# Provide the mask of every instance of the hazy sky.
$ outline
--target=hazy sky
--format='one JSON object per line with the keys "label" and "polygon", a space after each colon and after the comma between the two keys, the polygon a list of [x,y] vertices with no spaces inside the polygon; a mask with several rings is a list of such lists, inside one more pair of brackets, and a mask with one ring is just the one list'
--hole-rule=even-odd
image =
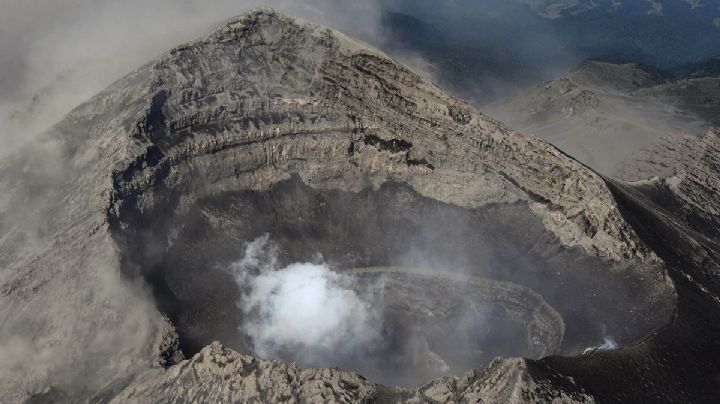
{"label": "hazy sky", "polygon": [[255,0],[0,0],[0,98],[27,98],[43,85],[54,79],[57,74],[92,60],[111,59],[123,67],[141,64],[173,46],[195,38],[219,22],[261,5],[269,5],[326,24],[339,27],[356,35],[372,35],[379,20],[375,1],[325,0],[292,1],[288,0],[261,1]]}

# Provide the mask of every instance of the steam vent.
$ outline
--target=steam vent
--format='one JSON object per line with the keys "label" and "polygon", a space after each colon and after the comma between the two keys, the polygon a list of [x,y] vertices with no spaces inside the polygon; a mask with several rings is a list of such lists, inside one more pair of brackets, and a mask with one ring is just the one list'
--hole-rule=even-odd
{"label": "steam vent", "polygon": [[[120,80],[72,112],[35,143],[1,161],[0,182],[14,192],[0,197],[0,204],[24,212],[23,223],[33,223],[39,255],[23,247],[31,236],[23,231],[4,232],[0,244],[1,284],[0,319],[11,335],[23,336],[4,357],[17,357],[13,375],[0,380],[0,401],[154,403],[177,402],[580,402],[710,402],[720,391],[720,246],[717,242],[720,204],[711,191],[718,174],[718,135],[712,131],[704,140],[707,152],[671,191],[662,181],[632,185],[603,178],[542,140],[510,130],[381,53],[342,34],[264,8],[232,20],[203,39],[175,48]],[[46,194],[39,206],[26,204],[38,191]]]}

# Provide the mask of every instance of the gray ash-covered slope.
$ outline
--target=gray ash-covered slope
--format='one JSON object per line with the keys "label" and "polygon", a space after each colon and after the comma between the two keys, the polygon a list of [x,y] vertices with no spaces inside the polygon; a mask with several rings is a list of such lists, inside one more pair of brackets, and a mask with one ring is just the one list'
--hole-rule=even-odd
{"label": "gray ash-covered slope", "polygon": [[720,199],[717,194],[720,187],[720,179],[717,174],[720,170],[720,134],[717,129],[711,129],[704,136],[676,135],[667,136],[642,150],[638,157],[626,161],[621,172],[624,180],[634,182],[637,187],[644,189],[655,189],[658,203],[671,210],[674,216],[690,227],[706,235],[708,239],[717,241],[720,234],[718,230],[720,211]]}
{"label": "gray ash-covered slope", "polygon": [[[720,173],[718,162],[718,135],[716,130],[711,130],[701,139],[694,139],[697,145],[678,147],[674,154],[677,161],[675,174],[670,177],[632,183],[608,182],[625,216],[642,238],[665,261],[678,293],[678,304],[675,319],[651,338],[637,346],[598,357],[577,360],[556,357],[543,360],[552,368],[564,374],[571,374],[576,382],[594,392],[605,389],[604,401],[625,402],[649,401],[662,402],[715,402],[720,392],[720,367],[711,359],[719,354],[717,318],[720,301],[720,246],[718,242],[718,180]],[[660,161],[668,154],[666,146],[673,141],[664,141],[656,156],[650,155],[648,161]],[[607,390],[607,385],[624,387]]]}
{"label": "gray ash-covered slope", "polygon": [[720,77],[704,75],[674,78],[650,68],[632,63],[615,63],[591,61],[567,76],[532,87],[506,99],[494,102],[483,108],[487,113],[519,131],[536,134],[604,175],[617,175],[624,160],[631,159],[636,152],[669,134],[686,134],[700,136],[711,126],[719,124]]}
{"label": "gray ash-covered slope", "polygon": [[[0,401],[34,400],[143,402],[240,401],[532,401],[547,402],[638,401],[654,388],[660,401],[706,400],[717,386],[717,364],[710,362],[716,350],[717,285],[714,250],[695,238],[695,227],[674,227],[665,239],[651,230],[677,225],[666,216],[655,216],[640,190],[609,182],[541,140],[505,128],[380,53],[341,34],[263,9],[233,20],[202,40],[177,48],[121,80],[74,111],[38,141],[1,162],[0,281],[1,352],[7,359],[0,370]],[[557,353],[574,354],[610,335],[628,348],[570,358],[500,359],[462,376],[434,380],[414,389],[386,387],[347,371],[305,368],[256,358],[240,338],[236,287],[219,266],[235,260],[242,244],[267,231],[274,235],[286,261],[308,260],[307,254],[320,252],[339,269],[399,265],[414,248],[427,253],[423,260],[454,271],[518,284],[542,297],[562,317],[565,332]],[[182,362],[180,350],[193,358]]]}

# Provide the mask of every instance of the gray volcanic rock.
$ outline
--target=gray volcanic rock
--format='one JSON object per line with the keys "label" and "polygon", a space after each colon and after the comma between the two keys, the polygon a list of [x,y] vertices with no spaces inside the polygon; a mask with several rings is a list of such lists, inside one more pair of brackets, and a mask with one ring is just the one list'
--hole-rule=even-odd
{"label": "gray volcanic rock", "polygon": [[645,147],[670,134],[683,134],[699,136],[716,123],[719,110],[715,100],[720,99],[720,78],[713,77],[691,78],[667,81],[657,72],[636,64],[620,64],[592,61],[564,77],[528,89],[508,98],[485,106],[484,111],[519,131],[536,134],[590,167],[606,175],[616,176],[627,169],[619,167],[627,159],[631,159]]}
{"label": "gray volcanic rock", "polygon": [[656,141],[644,147],[620,163],[617,170],[617,178],[631,182],[651,179],[655,177],[668,178],[675,176],[687,171],[701,154],[703,147],[699,136],[686,134],[684,135],[670,135],[662,137]]}
{"label": "gray volcanic rock", "polygon": [[[638,396],[638,385],[604,385],[619,395],[609,395],[583,372],[600,368],[609,370],[636,354],[649,359],[647,380],[656,378],[650,366],[662,366],[657,379],[666,383],[674,344],[648,336],[675,318],[677,272],[658,257],[657,239],[650,250],[623,216],[635,200],[634,189],[611,183],[540,139],[512,131],[444,92],[383,54],[333,31],[263,9],[232,20],[202,40],[177,48],[130,74],[76,109],[38,141],[0,162],[0,321],[0,354],[7,358],[0,370],[0,400],[153,402],[242,401],[362,401],[588,402]],[[238,291],[228,274],[214,268],[238,258],[227,251],[269,230],[278,235],[288,260],[308,260],[305,254],[320,250],[341,269],[396,264],[410,240],[448,260],[453,271],[517,283],[539,295],[565,320],[564,341],[558,352],[573,355],[610,332],[623,344],[637,344],[617,351],[593,353],[590,358],[500,359],[460,377],[431,381],[417,388],[386,388],[350,372],[326,369],[302,370],[291,364],[256,359],[241,339],[237,314]],[[677,339],[703,355],[708,344],[684,334]],[[663,398],[693,398],[669,381]],[[715,183],[698,172],[687,183],[711,189]],[[633,224],[649,238],[636,217],[646,212],[638,208],[629,213]],[[219,334],[233,349],[209,343]],[[179,361],[184,342],[189,360]],[[200,349],[186,348],[190,343],[210,345]]]}
{"label": "gray volcanic rock", "polygon": [[689,136],[668,136],[645,149],[641,158],[629,160],[624,167],[625,179],[631,181],[638,181],[638,186],[652,188],[664,194],[662,203],[677,217],[688,226],[714,240],[718,238],[717,226],[720,222],[720,203],[718,196],[720,173],[720,136],[717,129],[711,129],[703,137]]}
{"label": "gray volcanic rock", "polygon": [[379,386],[373,384],[356,374],[333,369],[299,369],[293,364],[260,360],[251,356],[239,354],[222,346],[218,343],[213,343],[194,356],[191,360],[185,361],[163,373],[132,385],[111,400],[112,403],[138,402],[150,403],[175,402],[321,402],[352,403],[370,400],[379,393]]}
{"label": "gray volcanic rock", "polygon": [[434,402],[515,403],[538,402],[571,403],[591,403],[596,402],[571,380],[557,374],[548,380],[536,380],[529,370],[533,365],[522,359],[496,359],[484,370],[471,370],[460,378],[438,380],[419,387],[417,390],[393,389],[374,384],[355,374],[335,369],[298,369],[295,365],[272,361],[266,361],[232,351],[217,343],[213,343],[194,356],[191,360],[185,361],[163,373],[132,385],[112,399],[110,403],[139,402],[147,403],[176,402],[316,402],[339,403],[372,402],[402,402],[415,403]]}

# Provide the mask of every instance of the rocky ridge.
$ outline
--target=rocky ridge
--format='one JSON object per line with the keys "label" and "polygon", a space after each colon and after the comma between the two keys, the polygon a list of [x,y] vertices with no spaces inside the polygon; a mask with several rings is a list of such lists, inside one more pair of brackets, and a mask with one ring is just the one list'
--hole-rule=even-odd
{"label": "rocky ridge", "polygon": [[514,403],[537,402],[572,403],[591,403],[596,401],[570,380],[554,373],[551,378],[552,382],[535,379],[528,369],[535,366],[522,359],[497,359],[484,370],[471,370],[459,378],[448,378],[428,383],[415,390],[390,388],[374,384],[355,374],[335,369],[299,369],[293,364],[262,360],[227,349],[215,342],[190,359],[161,374],[132,385],[112,399],[111,403],[135,402],[156,403],[169,401],[180,402],[320,402],[345,403],[368,402],[404,402],[413,403],[436,402],[456,403],[467,402],[484,403],[503,402]]}
{"label": "rocky ridge", "polygon": [[[134,76],[146,76],[145,99],[138,124],[132,129],[134,140],[128,147],[135,156],[136,171],[125,171],[117,186],[120,202],[152,186],[151,182],[174,161],[194,157],[207,160],[207,154],[226,155],[242,144],[257,149],[254,160],[238,162],[234,170],[268,171],[263,164],[292,165],[309,184],[342,186],[395,179],[407,180],[419,193],[445,202],[473,206],[526,199],[563,242],[614,259],[645,254],[619,216],[600,178],[542,141],[510,131],[379,53],[336,33],[265,11],[233,21],[204,40],[175,49]],[[71,119],[95,113],[97,106],[129,102],[113,99],[127,91],[127,87],[76,110]],[[322,174],[312,170],[313,159],[338,158],[336,165]],[[261,157],[270,148],[279,151],[265,163]],[[170,173],[165,182],[172,184],[176,173]],[[268,123],[260,122],[252,116],[262,116]],[[273,183],[269,172],[263,183]],[[220,178],[231,173],[215,172]]]}

